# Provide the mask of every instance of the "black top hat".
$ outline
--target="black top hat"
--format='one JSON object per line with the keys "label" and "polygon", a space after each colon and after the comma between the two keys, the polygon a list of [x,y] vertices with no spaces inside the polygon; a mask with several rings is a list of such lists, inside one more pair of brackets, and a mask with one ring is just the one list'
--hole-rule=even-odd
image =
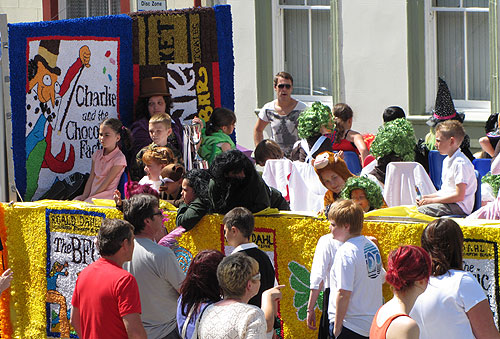
{"label": "black top hat", "polygon": [[433,127],[440,122],[448,120],[457,120],[462,123],[463,123],[465,117],[465,113],[458,113],[455,109],[451,95],[448,87],[446,83],[443,79],[439,77],[438,79],[439,83],[438,91],[436,96],[435,107],[432,112],[432,116],[428,119],[426,123],[428,126]]}
{"label": "black top hat", "polygon": [[60,40],[40,40],[38,54],[34,57],[34,61],[36,62],[40,61],[49,71],[59,76],[61,72],[60,68],[56,66],[57,60],[59,54]]}

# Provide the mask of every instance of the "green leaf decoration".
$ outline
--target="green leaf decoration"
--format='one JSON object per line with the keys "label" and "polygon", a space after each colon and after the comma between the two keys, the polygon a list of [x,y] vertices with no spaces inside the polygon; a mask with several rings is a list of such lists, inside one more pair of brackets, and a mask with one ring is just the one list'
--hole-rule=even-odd
{"label": "green leaf decoration", "polygon": [[[297,311],[297,318],[301,321],[306,320],[307,316],[307,305],[309,297],[310,291],[309,287],[310,283],[310,273],[305,267],[293,261],[288,263],[288,267],[291,273],[290,278],[290,286],[295,292],[293,299],[293,304]],[[317,302],[315,306],[322,311],[323,299],[323,292],[320,292]]]}
{"label": "green leaf decoration", "polygon": [[293,261],[288,264],[289,268],[293,275],[295,275],[303,284],[309,288],[310,282],[310,272],[303,266]]}
{"label": "green leaf decoration", "polygon": [[308,138],[317,135],[321,134],[320,130],[322,126],[326,127],[331,130],[335,129],[335,124],[333,119],[333,115],[329,107],[318,101],[312,104],[312,106],[303,111],[298,118],[298,124],[297,126],[298,136],[302,139]]}
{"label": "green leaf decoration", "polygon": [[307,316],[307,302],[305,305],[298,309],[297,316],[300,321],[302,321],[306,320]]}
{"label": "green leaf decoration", "polygon": [[301,282],[299,280],[296,276],[292,275],[290,278],[290,282],[291,286],[295,291],[300,292],[309,292],[309,287],[304,284]]}
{"label": "green leaf decoration", "polygon": [[294,305],[296,308],[300,308],[301,307],[305,304],[307,305],[308,300],[309,296],[309,293],[301,293],[297,292],[294,296]]}
{"label": "green leaf decoration", "polygon": [[491,172],[489,172],[484,176],[482,177],[481,181],[482,183],[486,183],[490,185],[492,187],[494,195],[497,196],[498,194],[499,189],[500,185],[500,175],[492,175]]}
{"label": "green leaf decoration", "polygon": [[320,311],[321,310],[323,313],[323,301],[324,293],[322,290],[319,295],[317,300],[316,305]]}

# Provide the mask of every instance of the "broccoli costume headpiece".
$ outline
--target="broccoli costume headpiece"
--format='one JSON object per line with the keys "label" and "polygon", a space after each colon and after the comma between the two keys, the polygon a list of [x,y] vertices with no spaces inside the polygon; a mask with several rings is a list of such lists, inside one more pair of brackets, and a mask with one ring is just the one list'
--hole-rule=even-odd
{"label": "broccoli costume headpiece", "polygon": [[327,105],[324,105],[319,102],[314,102],[311,107],[302,112],[298,118],[298,135],[301,139],[305,139],[320,134],[320,128],[324,126],[330,129],[334,129],[334,125],[333,116],[331,110]]}
{"label": "broccoli costume headpiece", "polygon": [[346,182],[344,188],[340,194],[342,199],[351,199],[351,195],[352,191],[358,189],[362,189],[365,193],[370,205],[370,210],[374,209],[378,209],[382,206],[383,202],[383,197],[381,188],[373,181],[366,177],[350,177]]}
{"label": "broccoli costume headpiece", "polygon": [[481,182],[489,184],[492,187],[494,195],[497,197],[500,186],[500,175],[492,175],[491,172],[490,172],[481,178]]}
{"label": "broccoli costume headpiece", "polygon": [[414,161],[416,140],[413,127],[409,121],[403,118],[399,118],[380,126],[377,134],[370,148],[370,153],[378,159],[388,154],[393,153],[398,156],[404,161]]}

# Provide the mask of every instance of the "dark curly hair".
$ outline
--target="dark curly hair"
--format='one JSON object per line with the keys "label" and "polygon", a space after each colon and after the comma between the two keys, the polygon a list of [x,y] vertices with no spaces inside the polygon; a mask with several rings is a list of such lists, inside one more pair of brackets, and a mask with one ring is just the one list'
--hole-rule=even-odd
{"label": "dark curly hair", "polygon": [[217,278],[217,267],[224,257],[224,254],[216,250],[205,250],[198,253],[194,258],[190,265],[185,278],[180,288],[180,293],[182,296],[181,307],[181,311],[184,316],[188,314],[190,309],[194,306],[193,317],[198,311],[198,306],[204,302],[216,302],[220,300],[221,290]]}
{"label": "dark curly hair", "polygon": [[244,172],[246,177],[249,178],[255,172],[255,168],[250,160],[245,154],[238,150],[229,150],[231,151],[224,152],[218,155],[214,160],[210,167],[210,171],[217,184],[227,184],[227,177],[226,177],[229,172],[240,172],[242,169]]}
{"label": "dark curly hair", "polygon": [[208,186],[211,176],[209,171],[205,169],[192,169],[186,173],[184,179],[188,180],[188,185],[192,188],[196,196],[204,203],[209,204],[208,190]]}

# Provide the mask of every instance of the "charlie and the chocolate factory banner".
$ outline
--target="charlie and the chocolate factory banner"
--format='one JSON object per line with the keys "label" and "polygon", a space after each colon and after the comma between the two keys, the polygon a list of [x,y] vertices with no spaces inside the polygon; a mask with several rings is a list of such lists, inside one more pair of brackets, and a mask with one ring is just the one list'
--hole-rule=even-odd
{"label": "charlie and the chocolate factory banner", "polygon": [[173,117],[185,121],[197,115],[207,121],[216,106],[234,109],[232,24],[229,5],[208,8],[134,13],[133,14],[31,23],[9,24],[9,50],[11,81],[10,85],[12,116],[14,170],[16,187],[25,201],[37,201],[57,180],[62,180],[76,172],[89,173],[91,166],[91,158],[94,152],[101,147],[98,140],[99,124],[107,118],[118,118],[128,127],[134,120],[134,103],[139,95],[141,78],[155,76],[166,77],[173,102],[171,113]]}
{"label": "charlie and the chocolate factory banner", "polygon": [[[80,271],[99,257],[95,247],[94,240],[103,218],[122,218],[122,213],[113,207],[111,200],[108,207],[98,207],[82,203],[45,200],[31,203],[0,204],[0,238],[3,245],[1,274],[8,267],[14,271],[14,278],[9,289],[2,293],[0,300],[0,337],[5,338],[43,338],[47,337],[76,338],[76,334],[69,321],[72,295],[77,277]],[[269,256],[274,266],[278,283],[285,285],[279,310],[281,322],[281,332],[285,338],[315,338],[318,334],[307,328],[306,321],[311,265],[318,239],[329,231],[328,222],[324,219],[286,214],[255,216],[255,232],[251,240]],[[464,269],[474,275],[487,296],[498,328],[499,294],[499,263],[500,223],[455,219],[460,222],[465,237],[464,248]],[[173,249],[185,271],[195,255],[203,249],[217,249],[228,255],[234,250],[225,243],[222,221],[223,215],[206,215],[194,229],[181,235]],[[382,260],[386,268],[388,252],[403,244],[419,245],[422,231],[432,218],[419,214],[419,220],[401,221],[365,221],[363,233],[378,238],[381,257],[371,258],[376,261]],[[164,210],[167,230],[171,231],[175,226],[176,211]],[[321,313],[322,295],[314,307],[318,320]],[[391,290],[384,285],[384,297],[387,302],[391,297]],[[375,211],[394,217],[395,209]]]}

